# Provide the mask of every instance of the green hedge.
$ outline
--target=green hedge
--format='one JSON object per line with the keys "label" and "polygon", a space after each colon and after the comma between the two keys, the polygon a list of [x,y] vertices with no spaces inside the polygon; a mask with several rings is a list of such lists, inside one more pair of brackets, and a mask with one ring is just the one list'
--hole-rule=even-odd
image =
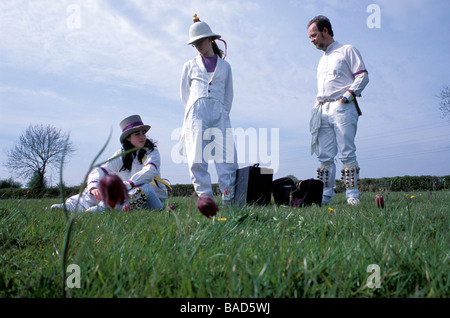
{"label": "green hedge", "polygon": [[[435,191],[439,190],[450,189],[450,176],[401,176],[403,177],[369,178],[365,178],[361,179],[359,188],[361,192],[370,192],[391,191],[395,192],[408,191]],[[48,188],[43,195],[32,193],[30,190],[21,188],[6,188],[0,190],[0,199],[21,198],[58,198],[61,196],[59,188]],[[192,184],[175,184],[172,191],[169,196],[178,197],[188,197],[194,192],[194,188]],[[65,198],[79,193],[80,186],[64,188]],[[336,182],[336,192],[341,193],[346,191],[342,181],[337,179]],[[218,195],[219,189],[217,184],[213,184],[213,192]]]}
{"label": "green hedge", "polygon": [[[61,196],[61,192],[59,188],[49,188],[45,190],[44,194],[38,193],[34,193],[28,189],[20,188],[7,188],[3,189],[0,189],[0,199],[10,199],[15,198],[19,199],[26,198],[58,198]],[[79,193],[80,186],[76,187],[70,187],[64,188],[64,194],[66,198],[73,195]]]}
{"label": "green hedge", "polygon": [[[19,199],[30,198],[61,198],[61,193],[59,188],[50,188],[46,189],[44,194],[34,193],[28,189],[22,188],[7,188],[1,189],[0,187],[0,199],[8,199],[15,198]],[[171,196],[183,197],[188,197],[194,193],[194,188],[192,184],[176,184],[172,186],[174,190],[168,194]],[[79,193],[80,185],[75,187],[64,187],[64,194],[66,198]],[[218,190],[218,185],[213,183],[213,190],[216,194]]]}
{"label": "green hedge", "polygon": [[[178,197],[187,197],[193,194],[194,192],[194,188],[192,184],[176,184],[172,186],[173,189],[169,196]],[[218,184],[213,184],[212,186],[214,194],[218,194],[219,190]]]}
{"label": "green hedge", "polygon": [[450,185],[450,176],[407,176],[387,178],[381,178],[377,179],[373,178],[367,178],[361,179],[361,183],[360,190],[366,192],[374,192],[384,190],[396,192],[405,191],[428,191],[449,189]]}

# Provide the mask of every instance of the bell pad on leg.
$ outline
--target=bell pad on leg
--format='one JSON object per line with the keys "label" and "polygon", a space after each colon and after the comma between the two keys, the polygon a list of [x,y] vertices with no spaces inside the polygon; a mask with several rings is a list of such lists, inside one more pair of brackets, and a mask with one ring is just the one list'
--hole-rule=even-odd
{"label": "bell pad on leg", "polygon": [[359,178],[359,173],[360,169],[356,161],[355,163],[343,165],[341,172],[342,175],[341,178],[344,184],[347,189],[351,189],[358,188],[359,186],[360,179]]}
{"label": "bell pad on leg", "polygon": [[145,191],[142,191],[142,188],[138,187],[139,188],[135,188],[131,194],[130,192],[130,207],[139,209],[143,207],[141,206],[147,205],[147,197]]}
{"label": "bell pad on leg", "polygon": [[326,188],[329,187],[329,170],[330,166],[321,165],[318,169],[317,167],[317,179],[322,181],[324,183],[324,187]]}

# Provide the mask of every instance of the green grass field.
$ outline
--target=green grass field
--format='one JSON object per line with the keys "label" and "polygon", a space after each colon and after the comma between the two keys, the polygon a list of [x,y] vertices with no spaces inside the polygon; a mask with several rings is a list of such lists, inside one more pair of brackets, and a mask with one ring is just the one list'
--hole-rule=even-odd
{"label": "green grass field", "polygon": [[[175,197],[165,202],[176,206],[175,211],[133,210],[129,212],[109,211],[99,214],[77,214],[68,222],[63,211],[51,211],[48,207],[59,200],[0,200],[0,297],[74,297],[78,298],[103,297],[223,298],[346,297],[354,298],[369,297],[449,297],[449,221],[450,193],[446,191],[432,192],[396,193],[384,194],[386,206],[382,211],[375,204],[375,193],[362,193],[360,206],[348,206],[342,194],[336,195],[334,204],[320,207],[294,208],[273,205],[222,208],[215,218],[205,218],[195,207],[195,199]],[[68,266],[72,264],[79,266],[77,271]]]}

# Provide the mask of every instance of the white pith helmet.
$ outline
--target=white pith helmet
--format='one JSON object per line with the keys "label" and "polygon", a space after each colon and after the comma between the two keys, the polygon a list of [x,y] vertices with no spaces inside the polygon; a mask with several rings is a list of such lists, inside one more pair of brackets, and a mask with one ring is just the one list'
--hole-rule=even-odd
{"label": "white pith helmet", "polygon": [[221,36],[212,32],[212,31],[208,24],[204,22],[201,22],[199,18],[198,19],[197,14],[194,14],[194,20],[193,18],[194,23],[191,26],[189,30],[189,36],[190,38],[188,43],[186,44],[190,45],[194,43],[194,42],[203,38],[207,38],[210,37],[214,40],[221,38]]}

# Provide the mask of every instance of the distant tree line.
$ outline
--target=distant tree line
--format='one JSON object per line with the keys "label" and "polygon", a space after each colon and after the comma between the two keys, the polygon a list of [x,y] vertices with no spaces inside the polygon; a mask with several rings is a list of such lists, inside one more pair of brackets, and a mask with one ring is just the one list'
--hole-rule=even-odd
{"label": "distant tree line", "polygon": [[[389,192],[432,191],[446,190],[450,189],[450,175],[446,176],[406,176],[396,177],[374,178],[365,178],[361,179],[359,188],[361,192]],[[17,198],[61,198],[61,193],[60,186],[56,187],[47,188],[43,191],[35,191],[31,188],[20,188],[20,184],[10,179],[5,180],[0,180],[0,199]],[[194,187],[190,184],[175,184],[172,191],[169,196],[178,197],[188,197],[194,193]],[[64,196],[67,197],[79,193],[81,186],[67,187],[63,185]],[[341,193],[346,190],[341,180],[336,180],[336,192]],[[213,191],[216,195],[220,195],[220,191],[217,184],[213,184]],[[294,182],[302,181],[290,175]]]}
{"label": "distant tree line", "polygon": [[[402,176],[378,178],[364,178],[360,180],[360,191],[365,192],[374,192],[389,191],[398,192],[421,191],[435,191],[439,190],[450,189],[450,175],[446,176]],[[336,180],[337,182],[336,192],[344,192],[345,190],[344,186],[341,180]]]}
{"label": "distant tree line", "polygon": [[12,178],[8,178],[10,179],[0,180],[0,189],[15,188],[21,188],[22,185],[18,182],[13,181]]}

